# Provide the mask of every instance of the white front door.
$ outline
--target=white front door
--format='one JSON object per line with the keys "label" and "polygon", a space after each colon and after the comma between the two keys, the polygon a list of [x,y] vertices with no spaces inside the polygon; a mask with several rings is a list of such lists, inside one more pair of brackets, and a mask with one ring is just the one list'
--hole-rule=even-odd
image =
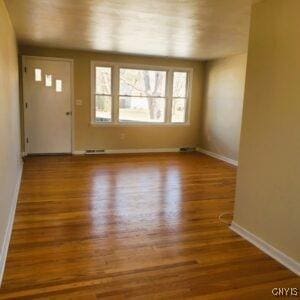
{"label": "white front door", "polygon": [[72,122],[71,113],[71,61],[58,60],[47,58],[24,57],[23,62],[23,88],[24,110],[25,144],[25,149],[28,154],[36,154],[71,153],[71,126]]}

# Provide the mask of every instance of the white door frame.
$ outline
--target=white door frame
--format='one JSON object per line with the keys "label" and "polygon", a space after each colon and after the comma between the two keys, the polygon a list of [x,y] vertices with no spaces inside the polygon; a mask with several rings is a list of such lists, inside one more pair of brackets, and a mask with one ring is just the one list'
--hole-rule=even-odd
{"label": "white door frame", "polygon": [[22,102],[23,110],[23,118],[24,134],[23,138],[24,146],[25,153],[24,151],[23,156],[26,156],[28,153],[28,145],[26,142],[26,136],[28,136],[29,129],[28,129],[26,125],[25,114],[25,109],[26,109],[25,105],[26,101],[24,101],[24,96],[25,76],[24,77],[25,70],[25,62],[27,58],[32,59],[56,61],[62,61],[69,62],[71,66],[70,77],[71,75],[70,82],[70,94],[71,100],[70,98],[71,105],[70,109],[71,109],[71,155],[74,151],[75,147],[75,113],[74,90],[74,59],[53,57],[39,56],[22,55],[22,98],[23,104]]}

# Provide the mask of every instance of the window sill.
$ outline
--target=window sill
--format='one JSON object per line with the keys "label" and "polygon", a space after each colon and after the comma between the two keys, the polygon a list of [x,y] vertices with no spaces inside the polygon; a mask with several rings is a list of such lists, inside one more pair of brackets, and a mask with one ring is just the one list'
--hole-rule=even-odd
{"label": "window sill", "polygon": [[140,122],[136,123],[100,123],[92,122],[89,124],[93,127],[180,127],[188,127],[191,125],[190,122],[184,123],[144,123]]}

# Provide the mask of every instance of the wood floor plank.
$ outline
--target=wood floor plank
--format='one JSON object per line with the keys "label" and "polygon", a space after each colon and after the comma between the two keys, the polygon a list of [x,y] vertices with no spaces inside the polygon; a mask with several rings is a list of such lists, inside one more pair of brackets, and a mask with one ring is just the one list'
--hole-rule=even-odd
{"label": "wood floor plank", "polygon": [[157,154],[30,157],[26,159],[16,214],[3,284],[0,290],[0,299],[175,299],[272,299],[272,287],[300,287],[300,278],[231,231],[228,226],[220,222],[218,217],[222,212],[233,212],[236,174],[236,168],[210,157],[198,153],[176,154]]}

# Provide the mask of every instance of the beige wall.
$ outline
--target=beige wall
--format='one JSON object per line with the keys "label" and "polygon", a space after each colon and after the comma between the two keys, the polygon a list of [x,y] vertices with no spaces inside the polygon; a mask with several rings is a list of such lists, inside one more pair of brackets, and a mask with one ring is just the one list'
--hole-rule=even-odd
{"label": "beige wall", "polygon": [[5,234],[9,220],[10,213],[13,206],[13,197],[16,185],[21,169],[20,140],[19,104],[18,81],[18,71],[17,52],[15,35],[4,4],[2,0],[0,0],[0,252],[0,270],[2,257]]}
{"label": "beige wall", "polygon": [[244,90],[247,58],[247,54],[242,54],[225,58],[208,61],[205,66],[205,86],[204,91],[201,137],[201,148],[234,160],[238,159],[243,102],[244,100]]}
{"label": "beige wall", "polygon": [[[98,53],[79,51],[50,49],[44,48],[20,47],[20,54],[40,56],[58,57],[62,57],[74,59],[74,85],[75,99],[80,99],[84,102],[82,106],[76,106],[75,111],[75,150],[96,149],[119,149],[142,148],[167,148],[182,147],[186,146],[195,147],[199,145],[200,118],[202,94],[203,70],[202,62],[194,61],[146,57],[123,55],[119,55],[104,53]],[[193,68],[193,75],[191,117],[191,126],[155,126],[99,127],[94,127],[90,125],[90,63],[92,60],[147,64],[148,65],[187,67]],[[120,139],[122,135],[126,135],[124,139]]]}
{"label": "beige wall", "polygon": [[240,225],[291,257],[300,262],[300,57],[300,20],[299,16],[300,6],[300,0],[268,0],[258,3],[253,7],[245,91],[245,98],[237,186],[234,221]]}

